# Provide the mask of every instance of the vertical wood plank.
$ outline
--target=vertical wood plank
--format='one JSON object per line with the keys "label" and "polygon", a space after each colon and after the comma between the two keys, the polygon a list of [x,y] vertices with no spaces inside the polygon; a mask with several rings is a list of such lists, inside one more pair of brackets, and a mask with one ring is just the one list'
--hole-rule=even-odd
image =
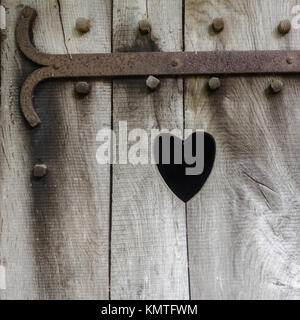
{"label": "vertical wood plank", "polygon": [[0,188],[1,199],[0,204],[1,227],[0,232],[0,263],[6,279],[5,290],[0,291],[0,299],[14,299],[39,298],[38,290],[35,277],[34,254],[31,213],[32,209],[32,200],[30,184],[30,172],[32,165],[29,134],[19,111],[19,88],[24,78],[31,70],[30,64],[21,57],[15,45],[15,25],[21,9],[21,1],[2,1],[7,13],[7,39],[2,39],[1,48],[1,100],[0,117],[1,125],[0,174],[1,179]]}
{"label": "vertical wood plank", "polygon": [[[166,187],[161,179],[155,165],[148,165],[118,164],[113,167],[112,230],[111,298],[116,299],[188,299],[188,278],[186,236],[185,206]],[[149,1],[143,0],[133,1],[115,0],[113,11],[113,39],[114,51],[182,51],[182,1],[177,0]],[[113,88],[113,120],[115,132],[118,134],[119,121],[127,121],[128,131],[138,128],[144,129],[149,133],[151,129],[183,129],[183,115],[182,80],[176,79],[161,79],[161,87],[155,92],[149,92],[145,85],[145,78],[138,79],[115,80]],[[138,21],[147,17],[152,25],[152,36],[141,36],[138,30]],[[128,148],[135,143],[130,142]]]}
{"label": "vertical wood plank", "polygon": [[[191,294],[193,299],[299,299],[300,258],[299,253],[299,189],[300,185],[299,144],[298,140],[300,123],[299,98],[299,78],[290,76],[282,77],[285,87],[282,93],[273,96],[267,89],[273,76],[260,77],[226,77],[222,79],[222,87],[216,93],[208,93],[206,86],[207,78],[190,78],[186,81],[185,104],[186,128],[203,128],[214,136],[217,146],[216,163],[211,175],[201,192],[187,206],[191,280]],[[185,45],[187,51],[202,50],[225,50],[300,49],[300,32],[295,30],[283,38],[277,34],[276,27],[281,19],[292,18],[291,9],[298,1],[287,0],[270,0],[220,1],[186,0],[185,27]],[[208,28],[214,17],[224,17],[226,26],[222,33],[216,35]]]}
{"label": "vertical wood plank", "polygon": [[[7,285],[3,298],[22,299],[108,299],[109,271],[108,253],[109,243],[110,167],[99,167],[96,161],[96,136],[101,127],[111,125],[111,83],[93,79],[91,95],[81,100],[74,98],[74,81],[45,82],[37,89],[35,101],[43,125],[33,130],[29,129],[20,114],[18,98],[20,86],[33,67],[18,51],[15,46],[14,31],[18,14],[23,5],[30,5],[38,10],[38,18],[34,28],[35,43],[40,50],[53,53],[110,52],[111,8],[111,0],[69,1],[63,0],[29,1],[2,1],[8,9],[8,38],[4,43],[2,49],[2,63],[3,73],[2,82],[1,129],[1,199],[0,209],[1,219],[1,263],[6,265]],[[41,161],[48,165],[49,173],[47,177],[39,181],[32,179],[31,170],[34,164]],[[76,19],[81,16],[91,19],[91,33],[81,36],[74,30]]]}

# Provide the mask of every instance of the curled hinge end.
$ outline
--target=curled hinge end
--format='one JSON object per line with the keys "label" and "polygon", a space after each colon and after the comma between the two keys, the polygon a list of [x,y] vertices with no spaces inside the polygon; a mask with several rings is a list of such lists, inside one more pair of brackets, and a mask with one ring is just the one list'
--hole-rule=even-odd
{"label": "curled hinge end", "polygon": [[39,125],[41,121],[34,108],[33,102],[33,98],[35,89],[39,83],[45,80],[54,76],[52,67],[45,67],[36,70],[31,74],[29,76],[24,83],[21,90],[20,99],[21,110],[25,118],[31,127],[35,127]]}

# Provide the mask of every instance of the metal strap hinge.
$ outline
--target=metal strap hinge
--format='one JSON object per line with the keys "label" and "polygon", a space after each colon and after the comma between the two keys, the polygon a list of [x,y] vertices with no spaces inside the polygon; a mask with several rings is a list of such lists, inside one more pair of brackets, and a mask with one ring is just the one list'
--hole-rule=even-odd
{"label": "metal strap hinge", "polygon": [[41,122],[33,107],[32,98],[36,87],[42,80],[53,78],[88,77],[124,77],[153,75],[162,76],[179,76],[212,74],[241,74],[300,73],[300,51],[240,51],[198,52],[148,52],[126,53],[94,54],[48,54],[38,51],[31,41],[30,35],[32,26],[37,15],[36,10],[25,6],[17,23],[16,36],[19,47],[26,57],[43,67],[33,72],[27,79],[22,87],[20,100],[22,112],[30,125],[34,128]]}

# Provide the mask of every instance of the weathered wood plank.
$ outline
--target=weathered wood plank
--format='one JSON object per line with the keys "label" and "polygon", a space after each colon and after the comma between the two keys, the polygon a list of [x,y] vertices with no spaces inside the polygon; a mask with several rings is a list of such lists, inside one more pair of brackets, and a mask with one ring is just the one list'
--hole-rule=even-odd
{"label": "weathered wood plank", "polygon": [[[187,206],[191,280],[191,294],[193,299],[209,298],[214,299],[300,299],[299,282],[300,269],[299,244],[299,190],[300,184],[299,145],[298,141],[300,122],[298,77],[282,77],[285,85],[284,92],[273,96],[267,89],[272,77],[227,77],[222,80],[222,86],[217,93],[207,93],[205,78],[192,78],[187,80],[185,94],[186,128],[204,128],[216,138],[217,150],[215,167],[209,179],[199,195],[192,200]],[[294,30],[286,37],[281,37],[275,32],[280,19],[291,18],[291,9],[298,1],[272,0],[219,1],[186,0],[185,29],[185,40],[186,50],[300,49],[300,31]],[[207,29],[213,18],[221,16],[225,19],[225,30],[217,36]]]}
{"label": "weathered wood plank", "polygon": [[[110,194],[110,167],[99,167],[96,161],[96,133],[103,126],[110,126],[111,116],[111,83],[101,81],[92,81],[92,94],[81,100],[74,99],[74,82],[52,82],[43,84],[37,89],[35,102],[43,123],[37,130],[29,130],[20,114],[18,101],[19,89],[24,79],[32,70],[32,65],[16,50],[14,32],[17,16],[23,4],[36,8],[39,15],[34,30],[34,36],[37,47],[46,52],[57,53],[110,52],[111,8],[111,0],[91,0],[87,3],[83,0],[76,0],[71,2],[66,0],[30,1],[9,0],[2,3],[8,8],[8,38],[3,42],[2,53],[2,69],[1,140],[1,180],[0,193],[3,200],[0,204],[1,226],[1,261],[6,267],[7,289],[0,293],[2,299],[108,299],[109,285],[108,241]],[[36,181],[31,179],[31,169],[35,163],[41,161],[49,166],[49,174],[44,180]],[[90,34],[79,36],[74,30],[76,19],[81,16],[90,18],[92,26]]]}
{"label": "weathered wood plank", "polygon": [[[188,284],[185,207],[165,186],[154,165],[142,165],[122,164],[113,166],[112,233],[111,295],[113,299],[183,299],[188,298]],[[114,51],[151,51],[155,50],[172,51],[182,51],[182,1],[177,0],[149,1],[144,0],[134,1],[115,0],[113,11],[113,37]],[[145,85],[145,79],[114,80],[113,97],[113,117],[114,129],[118,133],[119,121],[127,121],[128,131],[137,128],[145,129],[149,133],[152,128],[165,129],[183,128],[183,113],[182,80],[172,79],[162,79],[160,88],[156,92],[150,93]],[[148,18],[152,25],[152,36],[141,36],[138,31],[138,21],[144,18]],[[131,142],[129,148],[135,143]]]}

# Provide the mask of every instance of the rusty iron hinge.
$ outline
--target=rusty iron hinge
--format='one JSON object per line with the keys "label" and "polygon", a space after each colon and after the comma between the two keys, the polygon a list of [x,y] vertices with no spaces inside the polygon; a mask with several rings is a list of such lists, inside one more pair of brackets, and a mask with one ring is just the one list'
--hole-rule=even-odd
{"label": "rusty iron hinge", "polygon": [[16,31],[16,38],[20,49],[28,59],[42,66],[31,74],[22,86],[20,100],[22,112],[30,125],[34,127],[39,124],[40,120],[34,109],[32,100],[36,86],[43,80],[53,78],[88,77],[124,77],[153,75],[162,76],[170,76],[240,74],[300,73],[300,51],[251,51],[187,52],[148,52],[126,53],[92,54],[49,54],[38,51],[32,43],[30,36],[33,24],[37,15],[36,10],[25,6],[18,21]]}

